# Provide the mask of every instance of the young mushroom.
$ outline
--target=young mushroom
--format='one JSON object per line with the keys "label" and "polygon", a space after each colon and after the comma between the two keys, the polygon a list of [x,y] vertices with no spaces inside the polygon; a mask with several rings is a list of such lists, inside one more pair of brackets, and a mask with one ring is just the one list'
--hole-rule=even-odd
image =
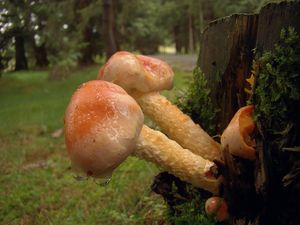
{"label": "young mushroom", "polygon": [[136,55],[122,51],[114,54],[100,70],[97,79],[109,81],[119,85],[125,89],[130,95],[134,97],[141,107],[144,113],[150,117],[155,122],[159,125],[163,132],[167,134],[172,139],[179,143],[183,147],[188,149],[194,153],[201,156],[206,159],[211,160],[220,159],[220,145],[216,142],[198,125],[193,122],[190,117],[186,115],[182,112],[174,105],[163,96],[159,94],[159,91],[172,88],[173,84],[173,78],[174,74],[170,66],[161,60],[150,57],[140,55]]}
{"label": "young mushroom", "polygon": [[217,221],[221,222],[227,220],[229,217],[228,207],[226,202],[223,198],[217,196],[211,197],[205,201],[205,210],[208,215],[213,215]]}
{"label": "young mushroom", "polygon": [[143,124],[143,114],[139,106],[134,99],[130,96],[120,87],[112,83],[95,79],[84,84],[74,93],[66,110],[65,117],[65,140],[69,156],[73,164],[88,176],[99,177],[106,177],[131,154],[155,163],[183,180],[213,193],[217,193],[219,188],[220,180],[215,178],[210,171],[215,164],[199,156],[182,147],[174,141],[168,139],[165,135],[158,131],[153,130]]}
{"label": "young mushroom", "polygon": [[253,105],[249,105],[243,107],[238,110],[223,133],[221,137],[221,144],[223,148],[228,147],[229,152],[233,155],[243,158],[251,160],[255,160],[256,156],[255,144],[255,140],[251,136],[255,128],[255,123],[253,119]]}

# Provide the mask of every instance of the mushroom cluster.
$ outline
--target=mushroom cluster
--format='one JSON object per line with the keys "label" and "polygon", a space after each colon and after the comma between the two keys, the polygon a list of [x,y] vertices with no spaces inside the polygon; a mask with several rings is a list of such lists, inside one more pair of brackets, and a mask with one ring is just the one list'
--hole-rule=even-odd
{"label": "mushroom cluster", "polygon": [[100,177],[107,177],[121,163],[131,154],[155,163],[181,179],[213,193],[217,193],[218,191],[220,180],[211,175],[211,170],[214,165],[211,161],[205,159],[185,149],[162,133],[151,129],[143,124],[144,117],[141,109],[134,99],[125,92],[121,87],[109,82],[98,80],[94,80],[83,84],[76,91],[72,97],[66,112],[65,121],[65,136],[68,152],[72,161],[77,167],[85,172],[87,176]]}
{"label": "mushroom cluster", "polygon": [[[65,114],[65,140],[69,156],[75,167],[84,172],[86,176],[99,177],[109,177],[115,168],[119,166],[130,154],[154,163],[183,180],[212,193],[218,194],[222,178],[213,172],[216,167],[214,160],[221,160],[222,148],[228,147],[231,154],[251,160],[255,159],[255,144],[250,137],[255,127],[252,117],[253,106],[247,106],[238,111],[221,137],[221,145],[215,141],[198,125],[193,122],[190,117],[186,115],[159,93],[163,90],[172,88],[174,73],[168,64],[160,60],[146,56],[138,55],[123,51],[115,53],[100,70],[96,80],[90,81],[81,85],[72,96]],[[162,132],[150,128],[144,125],[144,112],[161,128]],[[209,205],[216,205],[216,201],[209,201],[206,209],[217,208]],[[226,212],[222,218],[227,218]]]}
{"label": "mushroom cluster", "polygon": [[130,95],[134,97],[141,107],[144,113],[150,117],[161,129],[169,137],[177,142],[183,147],[204,158],[212,161],[221,157],[220,145],[209,136],[199,125],[194,123],[191,118],[182,112],[165,97],[158,93],[163,90],[171,89],[173,85],[173,80],[174,74],[170,66],[161,60],[150,57],[132,54],[132,53],[122,51],[114,54],[100,70],[97,78],[103,80],[115,83],[125,89]]}

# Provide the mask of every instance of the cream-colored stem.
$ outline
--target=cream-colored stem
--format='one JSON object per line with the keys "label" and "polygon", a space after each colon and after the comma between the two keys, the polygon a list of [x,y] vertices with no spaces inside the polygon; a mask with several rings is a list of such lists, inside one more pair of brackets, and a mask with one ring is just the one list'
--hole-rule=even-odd
{"label": "cream-colored stem", "polygon": [[203,157],[204,158],[212,161],[216,159],[220,159],[221,155],[220,144],[215,141],[198,125],[193,122],[192,119],[181,111],[166,98],[157,92],[140,95],[136,95],[134,96],[137,101],[140,105],[144,113],[150,117],[161,129],[163,133],[167,134],[169,138],[174,140],[177,142],[183,147],[188,149],[194,153]]}
{"label": "cream-colored stem", "polygon": [[136,147],[134,154],[139,157],[152,162],[156,164],[179,178],[195,186],[206,190],[212,193],[218,193],[219,189],[220,179],[217,179],[212,176],[210,170],[214,163],[199,156],[186,149],[182,148],[179,144],[172,140],[171,140],[162,133],[158,131],[151,129],[145,125],[144,125],[140,134]]}

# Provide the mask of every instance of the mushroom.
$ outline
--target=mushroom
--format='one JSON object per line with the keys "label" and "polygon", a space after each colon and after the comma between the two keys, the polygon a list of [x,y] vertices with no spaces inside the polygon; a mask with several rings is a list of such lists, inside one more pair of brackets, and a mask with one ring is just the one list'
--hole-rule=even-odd
{"label": "mushroom", "polygon": [[160,91],[173,88],[173,78],[174,74],[171,68],[166,62],[147,56],[137,55],[127,52],[122,51],[114,54],[100,70],[97,79],[109,81],[119,85],[125,89],[130,95],[134,97],[141,107],[144,113],[160,126],[161,130],[171,138],[177,142],[183,147],[204,158],[212,161],[216,159],[220,159],[221,152],[219,143],[215,142],[201,127],[193,122],[191,118],[182,112],[166,98],[158,93]]}
{"label": "mushroom", "polygon": [[243,158],[251,160],[255,160],[256,156],[255,144],[255,140],[251,136],[255,128],[255,124],[253,118],[253,109],[254,109],[253,105],[249,105],[243,107],[238,110],[223,133],[221,137],[221,144],[223,148],[228,147],[229,152],[233,155]]}
{"label": "mushroom", "polygon": [[139,106],[134,99],[130,96],[119,86],[109,82],[98,80],[87,82],[79,87],[72,97],[65,113],[65,140],[69,156],[73,164],[88,176],[99,177],[106,177],[131,154],[152,162],[165,169],[183,180],[213,193],[217,193],[219,188],[220,180],[212,176],[211,169],[215,164],[183,148],[176,142],[167,138],[165,135],[158,131],[153,130],[143,124],[144,116]]}
{"label": "mushroom", "polygon": [[217,196],[211,197],[205,201],[205,210],[208,215],[214,215],[216,220],[220,222],[227,220],[229,218],[228,207],[226,202],[223,198]]}

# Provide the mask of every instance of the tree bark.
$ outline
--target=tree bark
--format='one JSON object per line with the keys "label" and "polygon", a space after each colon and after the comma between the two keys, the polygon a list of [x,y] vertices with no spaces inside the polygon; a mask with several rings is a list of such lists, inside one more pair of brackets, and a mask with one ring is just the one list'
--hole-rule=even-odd
{"label": "tree bark", "polygon": [[[221,134],[238,108],[246,104],[247,96],[244,90],[247,86],[245,79],[249,77],[253,58],[253,49],[255,49],[258,56],[264,51],[271,51],[279,39],[281,29],[292,25],[300,35],[300,2],[283,2],[278,4],[270,4],[266,6],[256,15],[234,15],[211,23],[202,35],[200,52],[198,64],[207,77],[213,103],[220,111],[217,118],[219,126],[218,130]],[[299,205],[295,199],[299,199],[299,175],[293,173],[294,178],[292,187],[284,187],[283,181],[285,177],[277,171],[285,170],[291,162],[287,153],[275,154],[277,146],[270,145],[271,139],[265,135],[265,131],[260,128],[256,137],[256,149],[258,154],[255,162],[244,160],[229,154],[228,150],[223,150],[225,166],[220,163],[219,167],[224,175],[224,196],[228,203],[233,225],[293,225],[300,224]],[[283,166],[277,169],[276,166]],[[258,126],[260,121],[257,121]]]}
{"label": "tree bark", "polygon": [[217,115],[217,121],[220,121],[217,130],[220,134],[229,122],[239,107],[246,105],[246,95],[244,88],[246,85],[246,80],[250,75],[253,56],[253,50],[255,46],[258,17],[257,15],[235,15],[233,16],[224,18],[211,23],[204,31],[201,37],[201,48],[198,60],[198,64],[208,80],[208,85],[211,90],[211,96],[213,104],[220,110]]}
{"label": "tree bark", "polygon": [[[219,172],[225,177],[221,193],[228,204],[231,219],[228,223],[235,225],[300,225],[299,205],[300,193],[300,160],[299,146],[300,142],[299,131],[299,121],[300,105],[299,98],[297,104],[292,104],[293,107],[287,107],[289,117],[297,121],[290,131],[283,130],[282,133],[287,132],[291,135],[283,139],[292,150],[285,150],[278,153],[282,148],[280,138],[284,135],[275,133],[272,137],[266,135],[270,129],[263,129],[261,121],[256,120],[257,128],[255,135],[257,157],[255,161],[251,161],[230,155],[228,148],[223,149],[223,161],[214,161],[218,166]],[[279,39],[281,29],[290,26],[294,27],[299,36],[300,32],[300,2],[293,1],[266,5],[259,14],[247,15],[235,15],[212,22],[204,31],[201,38],[201,47],[197,64],[205,74],[211,91],[211,96],[214,106],[220,110],[217,116],[218,132],[222,133],[237,110],[244,105],[249,97],[244,89],[250,87],[245,79],[250,77],[252,62],[255,56],[263,52],[273,50],[276,43]],[[174,183],[174,178],[161,174],[155,181],[152,187],[155,192],[161,194],[173,210],[178,202],[171,187],[175,184],[178,188],[176,193],[182,193],[182,184]],[[299,55],[299,49],[295,48],[296,60]],[[296,71],[299,75],[299,64]],[[255,106],[255,97],[252,98]],[[291,74],[292,79],[296,74]]]}
{"label": "tree bark", "polygon": [[103,31],[106,54],[106,56],[107,60],[111,56],[118,50],[115,38],[114,29],[114,18],[112,4],[112,0],[102,0],[103,6]]}
{"label": "tree bark", "polygon": [[28,68],[27,60],[25,50],[25,43],[24,38],[21,33],[20,35],[15,35],[15,69],[16,71],[21,70],[27,70]]}

